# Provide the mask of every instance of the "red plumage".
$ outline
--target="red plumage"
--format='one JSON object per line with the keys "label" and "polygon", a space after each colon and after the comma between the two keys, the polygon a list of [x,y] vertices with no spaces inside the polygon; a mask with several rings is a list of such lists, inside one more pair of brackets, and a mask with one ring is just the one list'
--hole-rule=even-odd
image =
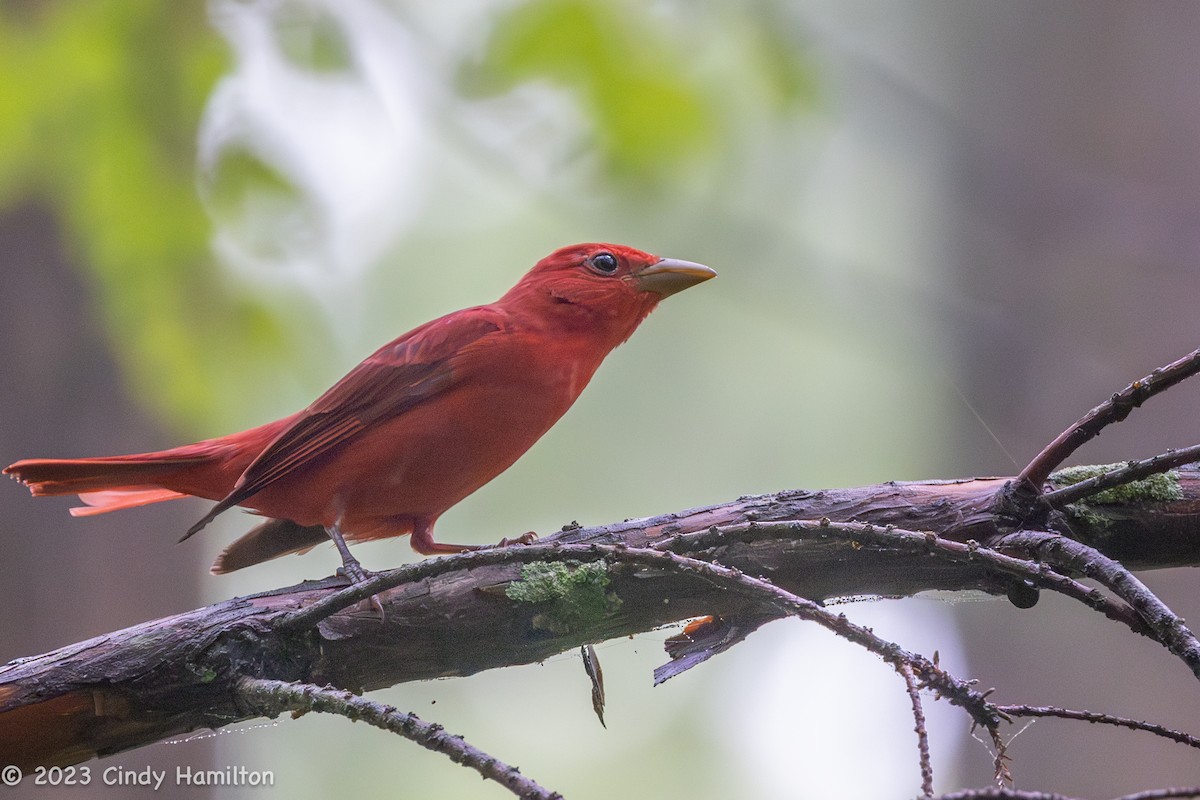
{"label": "red plumage", "polygon": [[[471,549],[433,541],[432,528],[439,515],[509,467],[568,410],[610,350],[626,340],[663,297],[716,275],[699,264],[660,258],[617,244],[581,244],[558,250],[541,261],[496,303],[461,310],[424,324],[377,350],[303,411],[253,429],[160,452],[103,458],[19,460],[3,471],[28,485],[33,495],[78,494],[86,505],[72,514],[93,514],[191,495],[219,501],[184,537],[191,536],[226,508],[241,506],[271,518],[224,550],[212,570],[224,573],[288,553],[304,551],[329,537],[358,541],[411,534],[413,548],[424,554]],[[342,549],[347,569],[358,564]]]}

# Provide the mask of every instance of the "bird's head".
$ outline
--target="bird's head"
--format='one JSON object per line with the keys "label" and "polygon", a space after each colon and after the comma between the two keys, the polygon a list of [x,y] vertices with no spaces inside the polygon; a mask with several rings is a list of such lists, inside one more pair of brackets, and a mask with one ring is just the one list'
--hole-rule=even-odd
{"label": "bird's head", "polygon": [[543,314],[568,324],[612,327],[622,341],[629,336],[645,316],[665,297],[716,276],[716,272],[706,266],[692,262],[662,258],[623,245],[587,242],[562,248],[540,260],[502,300],[502,304],[515,302],[526,308],[540,308]]}

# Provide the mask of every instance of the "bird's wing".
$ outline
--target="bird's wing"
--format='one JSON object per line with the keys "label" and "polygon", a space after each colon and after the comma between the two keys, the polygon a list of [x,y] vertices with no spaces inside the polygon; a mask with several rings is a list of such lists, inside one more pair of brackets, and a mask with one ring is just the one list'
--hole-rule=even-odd
{"label": "bird's wing", "polygon": [[197,532],[220,513],[243,502],[282,477],[307,464],[375,423],[394,417],[440,393],[461,379],[459,364],[462,354],[485,338],[503,331],[507,325],[504,313],[486,305],[468,309],[431,321],[377,350],[310,405],[261,452],[243,473],[232,491],[183,536],[183,540]]}

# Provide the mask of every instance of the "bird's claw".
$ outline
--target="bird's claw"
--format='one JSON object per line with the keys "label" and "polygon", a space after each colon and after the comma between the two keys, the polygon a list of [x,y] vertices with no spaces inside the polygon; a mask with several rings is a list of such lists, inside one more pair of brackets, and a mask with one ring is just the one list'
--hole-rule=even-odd
{"label": "bird's claw", "polygon": [[512,545],[531,545],[539,538],[535,532],[530,531],[512,539],[504,537],[492,547],[504,547]]}
{"label": "bird's claw", "polygon": [[336,570],[336,574],[347,579],[352,584],[360,584],[373,577],[373,573],[365,569],[356,561],[351,561],[344,564]]}
{"label": "bird's claw", "polygon": [[[336,570],[336,574],[347,579],[353,585],[362,583],[373,577],[374,573],[364,569],[358,561],[351,559]],[[378,613],[380,622],[385,621],[385,612],[378,595],[372,595],[369,599],[371,604]]]}

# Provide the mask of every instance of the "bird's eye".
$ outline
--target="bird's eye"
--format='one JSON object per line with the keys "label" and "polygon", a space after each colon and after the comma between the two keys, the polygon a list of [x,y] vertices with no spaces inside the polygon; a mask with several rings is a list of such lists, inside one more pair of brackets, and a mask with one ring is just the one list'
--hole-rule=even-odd
{"label": "bird's eye", "polygon": [[591,258],[589,263],[592,269],[596,272],[603,275],[612,275],[617,271],[618,267],[617,259],[610,253],[606,252],[601,252]]}

